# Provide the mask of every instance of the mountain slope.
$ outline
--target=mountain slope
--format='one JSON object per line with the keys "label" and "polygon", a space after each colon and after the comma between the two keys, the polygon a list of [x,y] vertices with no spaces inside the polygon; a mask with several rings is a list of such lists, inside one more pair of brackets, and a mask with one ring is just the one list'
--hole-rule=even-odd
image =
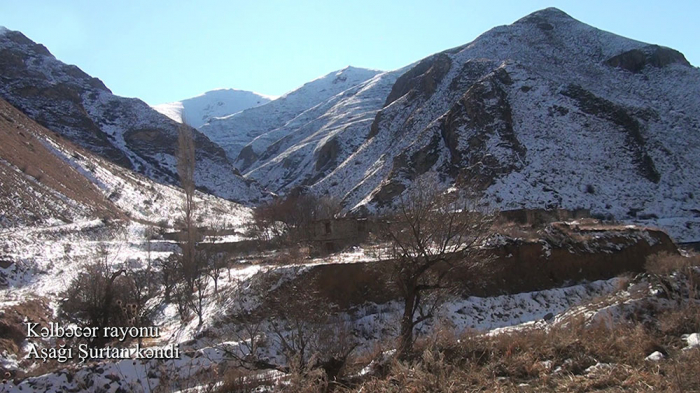
{"label": "mountain slope", "polygon": [[[0,96],[44,126],[64,136],[70,140],[126,168],[135,170],[155,180],[173,184],[177,183],[175,156],[178,124],[157,112],[140,100],[124,98],[113,95],[101,81],[86,74],[77,67],[60,62],[43,46],[35,43],[20,33],[5,29],[0,32]],[[228,161],[223,151],[200,133],[195,133],[197,152],[196,182],[199,187],[226,198],[244,202],[254,202],[264,198],[264,193],[254,184],[241,178]]]}
{"label": "mountain slope", "polygon": [[[172,225],[181,215],[180,208],[183,197],[181,189],[156,183],[147,178],[97,156],[36,123],[4,100],[0,99],[0,230],[9,229],[3,235],[15,234],[17,228],[37,228],[75,223],[81,225],[88,221],[116,219]],[[244,216],[248,214],[246,209],[232,202],[197,193],[197,200],[202,222],[216,221],[226,214]]]}
{"label": "mountain slope", "polygon": [[55,154],[48,140],[56,142],[57,138],[35,123],[5,101],[0,98],[0,228],[71,221],[83,216],[104,217],[115,217],[116,208],[86,177]]}
{"label": "mountain slope", "polygon": [[[636,220],[664,227],[678,240],[700,240],[700,206],[697,193],[700,176],[700,75],[678,51],[625,38],[583,24],[557,9],[549,8],[532,14],[511,25],[494,28],[467,45],[433,55],[421,61],[397,79],[371,126],[366,125],[356,133],[367,136],[362,144],[328,174],[309,185],[315,193],[337,195],[349,209],[389,207],[419,176],[436,176],[443,186],[464,185],[459,179],[472,179],[485,193],[490,204],[499,208],[589,208],[595,214],[626,220]],[[280,172],[274,172],[267,180],[251,171],[248,175],[273,185]]]}
{"label": "mountain slope", "polygon": [[331,73],[307,83],[301,87],[278,98],[262,106],[251,108],[235,114],[221,118],[212,119],[209,123],[199,129],[213,141],[221,146],[232,161],[236,159],[244,146],[260,135],[271,130],[281,127],[301,114],[337,94],[370,79],[382,71],[350,67]]}
{"label": "mountain slope", "polygon": [[210,91],[198,96],[175,102],[156,105],[152,108],[177,122],[182,122],[183,115],[189,125],[195,128],[200,127],[215,117],[221,117],[234,114],[243,110],[265,104],[276,98],[253,92],[233,89],[218,89]]}
{"label": "mountain slope", "polygon": [[369,80],[340,93],[304,112],[281,127],[269,131],[260,135],[247,145],[234,163],[248,177],[254,179],[272,191],[283,192],[295,187],[314,184],[333,170],[355,152],[365,139],[376,113],[381,107],[392,86],[403,70],[399,70],[380,74]]}

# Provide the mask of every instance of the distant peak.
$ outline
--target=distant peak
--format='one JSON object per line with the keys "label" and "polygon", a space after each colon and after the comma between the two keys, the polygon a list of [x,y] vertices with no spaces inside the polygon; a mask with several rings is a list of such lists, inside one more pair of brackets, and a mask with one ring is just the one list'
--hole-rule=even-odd
{"label": "distant peak", "polygon": [[215,88],[213,89],[208,91],[204,93],[204,94],[212,92],[223,91],[245,91],[243,90],[232,88]]}
{"label": "distant peak", "polygon": [[563,21],[565,20],[570,21],[574,21],[576,20],[563,11],[557,8],[553,7],[549,7],[541,10],[536,11],[518,20],[516,23],[541,23],[549,21]]}
{"label": "distant peak", "polygon": [[214,95],[228,94],[233,95],[253,95],[266,98],[276,97],[252,91],[245,90],[233,88],[214,88],[216,89],[209,90],[193,98]]}
{"label": "distant peak", "polygon": [[337,73],[354,72],[383,72],[380,70],[372,69],[368,68],[356,67],[349,65],[337,71]]}
{"label": "distant peak", "polygon": [[3,26],[0,26],[0,35],[4,35],[8,33],[9,31],[10,33],[10,30]]}
{"label": "distant peak", "polygon": [[532,13],[528,16],[533,16],[535,15],[543,17],[551,17],[564,18],[573,19],[572,17],[565,12],[555,7],[549,7]]}

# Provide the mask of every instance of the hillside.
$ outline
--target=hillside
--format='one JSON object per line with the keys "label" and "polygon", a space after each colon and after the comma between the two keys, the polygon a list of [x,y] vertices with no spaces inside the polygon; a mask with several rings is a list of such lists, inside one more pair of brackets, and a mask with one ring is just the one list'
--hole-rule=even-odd
{"label": "hillside", "polygon": [[[0,96],[45,127],[60,134],[75,143],[125,168],[134,170],[160,182],[176,184],[177,180],[174,155],[177,142],[177,123],[154,110],[141,100],[115,96],[101,81],[86,74],[77,67],[59,62],[44,46],[35,43],[19,32],[3,29],[0,33]],[[199,187],[221,197],[243,202],[255,202],[265,198],[265,193],[254,183],[241,178],[228,161],[224,152],[202,134],[196,132],[197,157],[196,180]]]}
{"label": "hillside", "polygon": [[368,80],[382,72],[380,71],[351,67],[347,67],[341,70],[333,72],[309,82],[298,88],[264,105],[246,110],[232,115],[214,119],[199,129],[213,141],[221,146],[232,161],[237,159],[242,149],[255,138],[262,134],[283,126],[287,123],[308,110],[341,92]]}
{"label": "hillside", "polygon": [[[183,198],[181,190],[175,187],[159,184],[143,176],[117,165],[78,146],[36,123],[4,100],[0,99],[0,188],[0,228],[6,237],[13,237],[19,228],[59,227],[71,224],[97,220],[114,220],[135,221],[143,224],[172,226],[180,217],[180,205]],[[237,204],[204,194],[198,194],[197,198],[202,204],[201,223],[209,223],[225,218],[225,212],[241,216],[248,215],[248,209]]]}
{"label": "hillside", "polygon": [[[57,137],[28,118],[5,101],[0,99],[0,195],[0,228],[46,224],[60,222],[70,222],[81,217],[118,217],[115,213],[116,207],[101,193],[93,183],[59,155],[55,154],[55,148],[52,144],[61,143]],[[75,157],[81,156],[75,151]]]}
{"label": "hillside", "polygon": [[485,191],[489,204],[499,209],[530,208],[587,208],[597,216],[661,226],[680,242],[700,240],[700,203],[697,196],[700,170],[700,71],[675,50],[629,39],[591,27],[552,7],[527,16],[510,25],[493,28],[468,44],[429,57],[394,73],[382,74],[310,109],[283,125],[270,125],[246,136],[254,139],[243,148],[244,139],[221,139],[215,135],[234,134],[245,118],[248,125],[264,122],[262,112],[275,102],[211,123],[202,130],[223,146],[232,159],[240,151],[235,164],[246,176],[282,194],[301,184],[320,195],[333,195],[342,200],[348,211],[378,210],[390,206],[419,176],[437,176],[445,187],[469,184]]}
{"label": "hillside", "polygon": [[435,171],[447,186],[459,177],[471,179],[484,189],[489,200],[498,208],[540,207],[589,208],[595,214],[629,220],[647,219],[670,230],[674,238],[691,240],[700,238],[700,222],[693,210],[698,208],[697,185],[700,179],[700,88],[700,70],[689,65],[680,52],[635,41],[593,28],[554,8],[530,14],[511,25],[494,28],[469,44],[427,58],[399,78],[367,133],[367,141],[330,175],[313,186],[315,190],[341,196],[349,207],[380,208],[389,204],[419,176]]}
{"label": "hillside", "polygon": [[219,89],[210,91],[198,96],[170,103],[154,105],[153,109],[167,116],[171,119],[177,122],[182,122],[183,115],[188,124],[195,128],[199,128],[213,118],[217,117],[221,117],[234,114],[243,110],[265,104],[276,98],[253,92],[233,89]]}

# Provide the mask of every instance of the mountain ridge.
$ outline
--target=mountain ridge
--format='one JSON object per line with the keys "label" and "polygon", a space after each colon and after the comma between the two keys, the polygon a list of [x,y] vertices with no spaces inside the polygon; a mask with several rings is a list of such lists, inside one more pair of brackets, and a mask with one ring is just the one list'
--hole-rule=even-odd
{"label": "mountain ridge", "polygon": [[[582,23],[557,8],[547,8],[526,16],[509,25],[495,27],[466,44],[427,57],[401,69],[387,72],[349,67],[322,76],[270,102],[209,121],[200,130],[224,150],[208,149],[221,162],[232,162],[249,182],[283,195],[299,188],[340,199],[349,212],[376,211],[388,208],[422,176],[434,176],[443,188],[475,186],[483,192],[489,205],[499,209],[530,208],[587,208],[598,216],[662,226],[680,240],[700,239],[700,220],[691,213],[699,209],[693,186],[700,178],[698,163],[700,141],[700,72],[676,50],[619,36]],[[75,68],[62,70],[90,87],[94,94],[110,96],[106,86]],[[141,150],[142,160],[155,156],[145,147],[153,133],[139,131],[128,141]],[[37,54],[49,53],[44,47],[28,41]],[[124,150],[118,148],[112,159],[118,161]],[[31,89],[24,94],[42,94]],[[72,97],[70,89],[62,95]]]}
{"label": "mountain ridge", "polygon": [[222,146],[231,160],[236,160],[244,146],[261,134],[282,126],[307,110],[321,103],[331,97],[380,73],[380,71],[353,67],[349,66],[343,69],[332,72],[308,82],[301,86],[264,105],[248,109],[238,113],[220,118],[216,118],[203,126],[199,129],[215,142]]}
{"label": "mountain ridge", "polygon": [[[128,169],[132,169],[157,181],[172,184],[178,184],[175,155],[178,124],[152,109],[142,100],[115,96],[99,79],[91,77],[76,66],[64,64],[55,58],[43,45],[35,43],[19,32],[6,30],[0,37],[0,96],[25,113],[32,119],[83,147]],[[243,179],[228,161],[224,152],[201,133],[194,132],[197,148],[196,182],[199,187],[226,198],[244,202],[254,202],[267,198],[266,193],[253,182]]]}

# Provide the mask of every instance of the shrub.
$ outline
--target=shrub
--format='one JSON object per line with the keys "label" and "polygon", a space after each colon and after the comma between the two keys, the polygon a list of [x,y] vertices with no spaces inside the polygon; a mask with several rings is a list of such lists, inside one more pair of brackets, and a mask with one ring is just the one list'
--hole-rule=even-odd
{"label": "shrub", "polygon": [[687,296],[691,299],[697,299],[699,290],[698,285],[700,282],[700,271],[697,266],[700,266],[700,256],[695,256],[687,257],[677,254],[672,254],[665,252],[648,256],[645,266],[645,270],[652,275],[652,282],[662,288],[667,296],[680,300],[685,297],[684,293],[684,289],[675,284],[676,281],[670,279],[671,274],[679,274],[686,279],[680,282],[686,286]]}
{"label": "shrub", "polygon": [[[68,288],[63,294],[63,298],[59,310],[59,315],[63,318],[82,327],[98,327],[98,332],[102,332],[104,327],[111,326],[144,326],[148,321],[149,313],[153,308],[146,309],[145,304],[156,295],[157,291],[152,273],[144,270],[128,269],[115,266],[103,245],[91,261],[84,264],[80,272],[72,281]],[[97,337],[90,340],[91,345],[100,346],[107,344],[109,340],[105,337]]]}

